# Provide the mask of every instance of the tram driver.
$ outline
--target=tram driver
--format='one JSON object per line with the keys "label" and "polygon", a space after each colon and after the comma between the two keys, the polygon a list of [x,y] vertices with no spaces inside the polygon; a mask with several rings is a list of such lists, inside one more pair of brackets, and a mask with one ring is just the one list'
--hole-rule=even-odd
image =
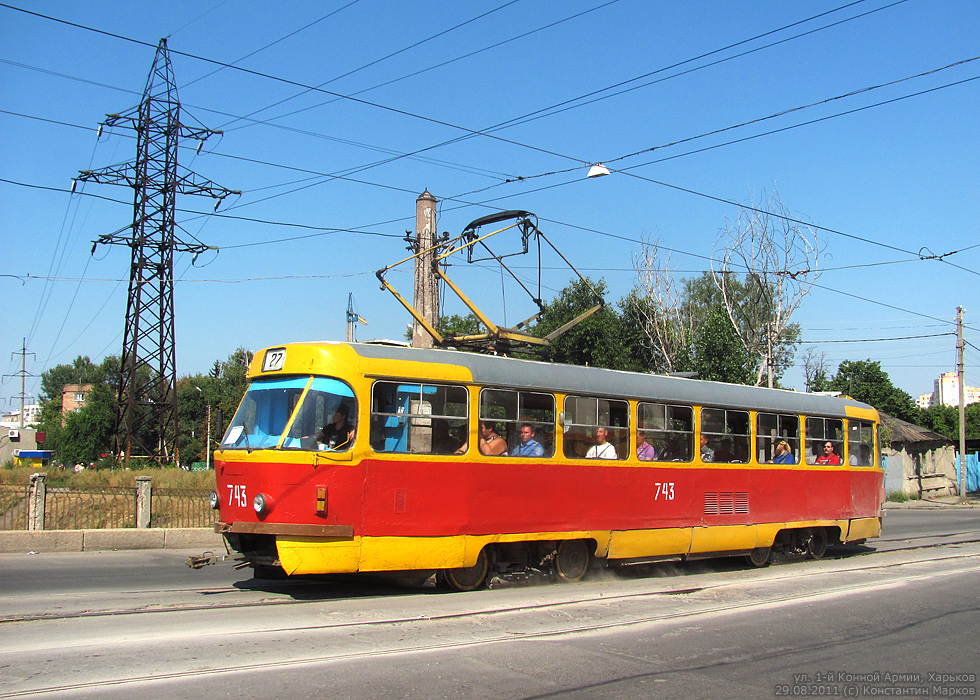
{"label": "tram driver", "polygon": [[348,448],[353,440],[355,428],[348,420],[350,408],[346,403],[339,403],[331,419],[316,436],[319,449],[339,450]]}

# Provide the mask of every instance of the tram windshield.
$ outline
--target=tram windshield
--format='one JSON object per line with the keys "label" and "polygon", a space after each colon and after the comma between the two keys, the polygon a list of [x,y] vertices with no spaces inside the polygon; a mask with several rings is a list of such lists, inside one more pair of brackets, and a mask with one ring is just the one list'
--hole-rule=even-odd
{"label": "tram windshield", "polygon": [[[295,377],[259,380],[251,383],[221,443],[223,449],[267,449],[281,447],[285,449],[302,449],[309,450],[328,449],[316,439],[340,411],[346,410],[344,416],[352,430],[357,411],[353,391],[347,384],[336,379],[324,377]],[[346,449],[351,445],[347,442],[343,445],[330,445],[339,449]]]}

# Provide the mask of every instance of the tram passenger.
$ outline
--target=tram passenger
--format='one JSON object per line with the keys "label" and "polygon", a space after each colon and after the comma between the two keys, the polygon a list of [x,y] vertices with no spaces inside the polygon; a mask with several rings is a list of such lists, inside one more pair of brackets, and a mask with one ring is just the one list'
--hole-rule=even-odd
{"label": "tram passenger", "polygon": [[432,454],[444,455],[456,453],[462,441],[454,437],[447,421],[441,420],[434,420],[433,424],[432,439]]}
{"label": "tram passenger", "polygon": [[653,445],[647,442],[646,436],[644,432],[638,430],[636,440],[636,452],[637,458],[641,461],[652,461],[656,459],[656,451]]}
{"label": "tram passenger", "polygon": [[716,452],[714,453],[712,461],[719,462],[730,463],[736,461],[736,457],[733,451],[732,441],[731,438],[724,438],[721,442]]}
{"label": "tram passenger", "polygon": [[796,460],[792,453],[791,447],[788,442],[784,440],[780,440],[776,445],[773,463],[778,464],[795,464]]}
{"label": "tram passenger", "polygon": [[714,461],[714,451],[708,444],[708,440],[706,436],[702,434],[700,437],[700,453],[702,461],[706,462],[710,462]]}
{"label": "tram passenger", "polygon": [[834,451],[834,444],[828,441],[824,443],[822,454],[818,456],[815,463],[818,465],[832,465],[834,466],[841,465],[841,459]]}
{"label": "tram passenger", "polygon": [[597,444],[593,445],[588,451],[586,455],[586,459],[617,459],[618,455],[616,449],[611,443],[607,442],[608,432],[606,428],[599,426],[596,430],[596,438]]}
{"label": "tram passenger", "polygon": [[347,404],[341,403],[337,407],[331,419],[316,436],[316,440],[320,445],[320,449],[345,449],[351,445],[356,427],[348,421],[350,408]]}
{"label": "tram passenger", "polygon": [[481,454],[489,456],[506,456],[507,452],[507,444],[503,437],[499,435],[494,427],[489,422],[481,421],[479,427],[480,434],[479,447]]}
{"label": "tram passenger", "polygon": [[522,423],[520,426],[521,443],[514,448],[511,452],[511,456],[542,457],[545,453],[545,448],[537,441],[535,427],[530,423]]}
{"label": "tram passenger", "polygon": [[861,443],[859,446],[859,455],[858,466],[871,466],[871,447],[866,443]]}

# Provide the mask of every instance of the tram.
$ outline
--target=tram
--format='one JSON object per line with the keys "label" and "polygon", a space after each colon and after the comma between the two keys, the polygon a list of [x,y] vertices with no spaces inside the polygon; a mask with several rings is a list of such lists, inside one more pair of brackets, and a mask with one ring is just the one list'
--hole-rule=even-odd
{"label": "tram", "polygon": [[250,385],[215,454],[217,485],[211,505],[220,511],[216,528],[258,575],[337,574],[395,572],[432,576],[451,590],[474,590],[492,578],[543,572],[563,582],[581,579],[591,567],[739,555],[758,567],[766,565],[774,551],[793,550],[819,559],[830,545],[861,542],[879,535],[884,494],[876,409],[853,400],[779,390],[432,349],[364,343],[321,342],[283,345],[256,353],[248,371]]}

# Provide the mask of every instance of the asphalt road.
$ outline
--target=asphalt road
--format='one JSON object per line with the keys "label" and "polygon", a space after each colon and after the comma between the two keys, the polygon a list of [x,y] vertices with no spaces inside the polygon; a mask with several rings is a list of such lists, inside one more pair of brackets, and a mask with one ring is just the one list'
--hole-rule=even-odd
{"label": "asphalt road", "polygon": [[976,633],[980,616],[980,510],[889,510],[884,539],[836,551],[819,563],[784,557],[767,569],[747,569],[736,559],[652,567],[626,575],[609,573],[577,584],[504,586],[466,595],[356,581],[259,581],[224,564],[193,572],[181,564],[185,553],[159,551],[0,556],[0,697],[199,698],[655,698],[869,697],[916,691],[935,697],[979,693]]}

